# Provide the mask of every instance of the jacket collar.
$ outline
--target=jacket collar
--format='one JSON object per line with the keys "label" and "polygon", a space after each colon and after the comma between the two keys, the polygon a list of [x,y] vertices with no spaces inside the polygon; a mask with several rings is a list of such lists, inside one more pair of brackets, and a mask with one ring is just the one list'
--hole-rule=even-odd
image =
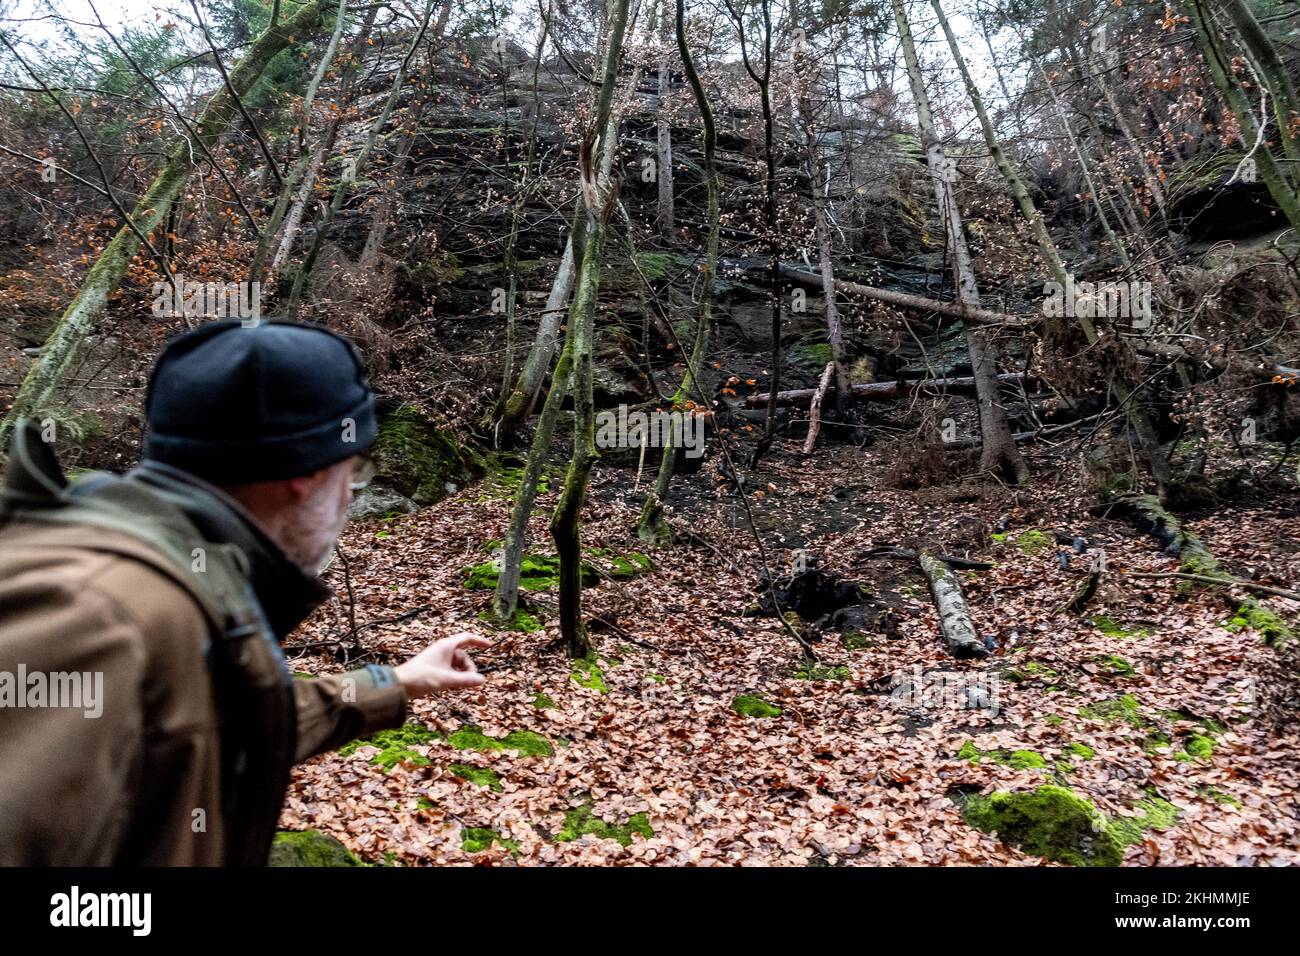
{"label": "jacket collar", "polygon": [[241,504],[217,487],[191,474],[161,462],[146,460],[126,475],[126,479],[142,483],[181,509],[203,536],[214,543],[235,545],[248,559],[250,584],[277,638],[281,641],[333,593],[320,578],[306,572],[288,557]]}

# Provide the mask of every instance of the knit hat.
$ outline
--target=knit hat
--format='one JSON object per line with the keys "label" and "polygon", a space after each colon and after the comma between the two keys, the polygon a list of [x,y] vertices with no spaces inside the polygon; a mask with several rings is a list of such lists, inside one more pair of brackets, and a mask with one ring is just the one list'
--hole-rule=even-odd
{"label": "knit hat", "polygon": [[219,486],[306,476],[368,449],[378,435],[373,398],[358,352],[349,340],[319,326],[285,322],[261,322],[249,326],[237,319],[209,323],[169,340],[151,374],[146,400],[148,432],[142,457],[174,466]]}

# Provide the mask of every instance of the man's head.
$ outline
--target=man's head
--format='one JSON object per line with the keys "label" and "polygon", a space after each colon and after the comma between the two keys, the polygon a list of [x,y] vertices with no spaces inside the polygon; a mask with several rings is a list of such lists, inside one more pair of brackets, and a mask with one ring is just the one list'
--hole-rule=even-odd
{"label": "man's head", "polygon": [[153,370],[146,401],[148,432],[143,457],[177,467],[222,488],[242,503],[295,562],[311,572],[323,565],[344,525],[355,473],[377,436],[374,399],[355,348],[345,339],[321,327],[288,323],[261,323],[248,327],[237,321],[209,323],[169,341]]}

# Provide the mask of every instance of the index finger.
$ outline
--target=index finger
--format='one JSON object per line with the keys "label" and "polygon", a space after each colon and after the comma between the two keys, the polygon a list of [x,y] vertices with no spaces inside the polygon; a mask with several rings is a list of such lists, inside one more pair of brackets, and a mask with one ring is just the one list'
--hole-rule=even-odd
{"label": "index finger", "polygon": [[492,646],[493,642],[489,639],[482,636],[469,633],[460,633],[444,639],[446,641],[451,642],[454,649],[459,651],[464,648],[487,648]]}

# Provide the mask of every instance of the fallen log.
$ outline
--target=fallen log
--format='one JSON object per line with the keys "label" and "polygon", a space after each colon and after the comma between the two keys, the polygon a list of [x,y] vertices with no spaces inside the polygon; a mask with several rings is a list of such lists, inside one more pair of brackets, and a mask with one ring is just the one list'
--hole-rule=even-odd
{"label": "fallen log", "polygon": [[[908,397],[917,392],[941,391],[946,392],[975,391],[975,377],[967,376],[935,379],[903,380],[854,384],[851,391],[855,397],[873,401],[889,401]],[[776,405],[781,406],[796,404],[813,399],[819,388],[779,391],[776,395]],[[1004,373],[997,376],[999,384],[1017,384],[1031,381],[1030,377],[1024,373]],[[770,393],[747,396],[743,403],[749,407],[766,407]]]}
{"label": "fallen log", "polygon": [[[1247,587],[1248,583],[1225,570],[1216,558],[1195,535],[1186,530],[1179,519],[1167,511],[1154,495],[1139,495],[1119,500],[1103,507],[1105,515],[1117,512],[1126,515],[1143,531],[1156,537],[1162,543],[1164,552],[1180,559],[1180,576],[1186,582],[1179,587],[1189,590],[1193,583],[1215,588]],[[1294,637],[1294,631],[1284,620],[1252,596],[1246,595],[1229,601],[1235,612],[1234,619],[1256,630],[1268,643],[1279,644]]]}
{"label": "fallen log", "polygon": [[[959,302],[951,302],[869,286],[836,278],[834,287],[839,291],[907,309],[929,312],[984,325],[996,325],[1029,329],[1038,325],[1041,320],[1034,317],[1019,317],[1006,313],[968,307]],[[1218,369],[1230,367],[1251,372],[1257,376],[1286,382],[1300,380],[1300,369],[1270,362],[1251,363],[1222,351],[1200,356],[1191,353],[1179,345],[1144,338],[1134,347],[1138,353],[1153,358],[1194,363],[1207,362]],[[822,283],[820,274],[788,266],[781,266],[781,274],[788,280],[819,289]]]}
{"label": "fallen log", "polygon": [[802,453],[806,457],[812,453],[821,427],[821,406],[829,386],[834,369],[834,362],[827,363],[818,387],[811,401],[809,427]]}
{"label": "fallen log", "polygon": [[990,652],[978,635],[969,614],[955,574],[943,560],[923,550],[918,553],[918,561],[928,580],[932,597],[939,612],[941,630],[950,653],[958,659],[981,658]]}
{"label": "fallen log", "polygon": [[[948,302],[921,296],[864,285],[846,280],[836,279],[834,285],[837,290],[905,308],[959,318],[980,324],[993,324],[1022,327],[1029,327],[1038,323],[1025,320],[1009,314],[966,306],[959,302]],[[820,288],[822,283],[821,274],[783,265],[780,270],[783,277],[791,281],[810,286]]]}

